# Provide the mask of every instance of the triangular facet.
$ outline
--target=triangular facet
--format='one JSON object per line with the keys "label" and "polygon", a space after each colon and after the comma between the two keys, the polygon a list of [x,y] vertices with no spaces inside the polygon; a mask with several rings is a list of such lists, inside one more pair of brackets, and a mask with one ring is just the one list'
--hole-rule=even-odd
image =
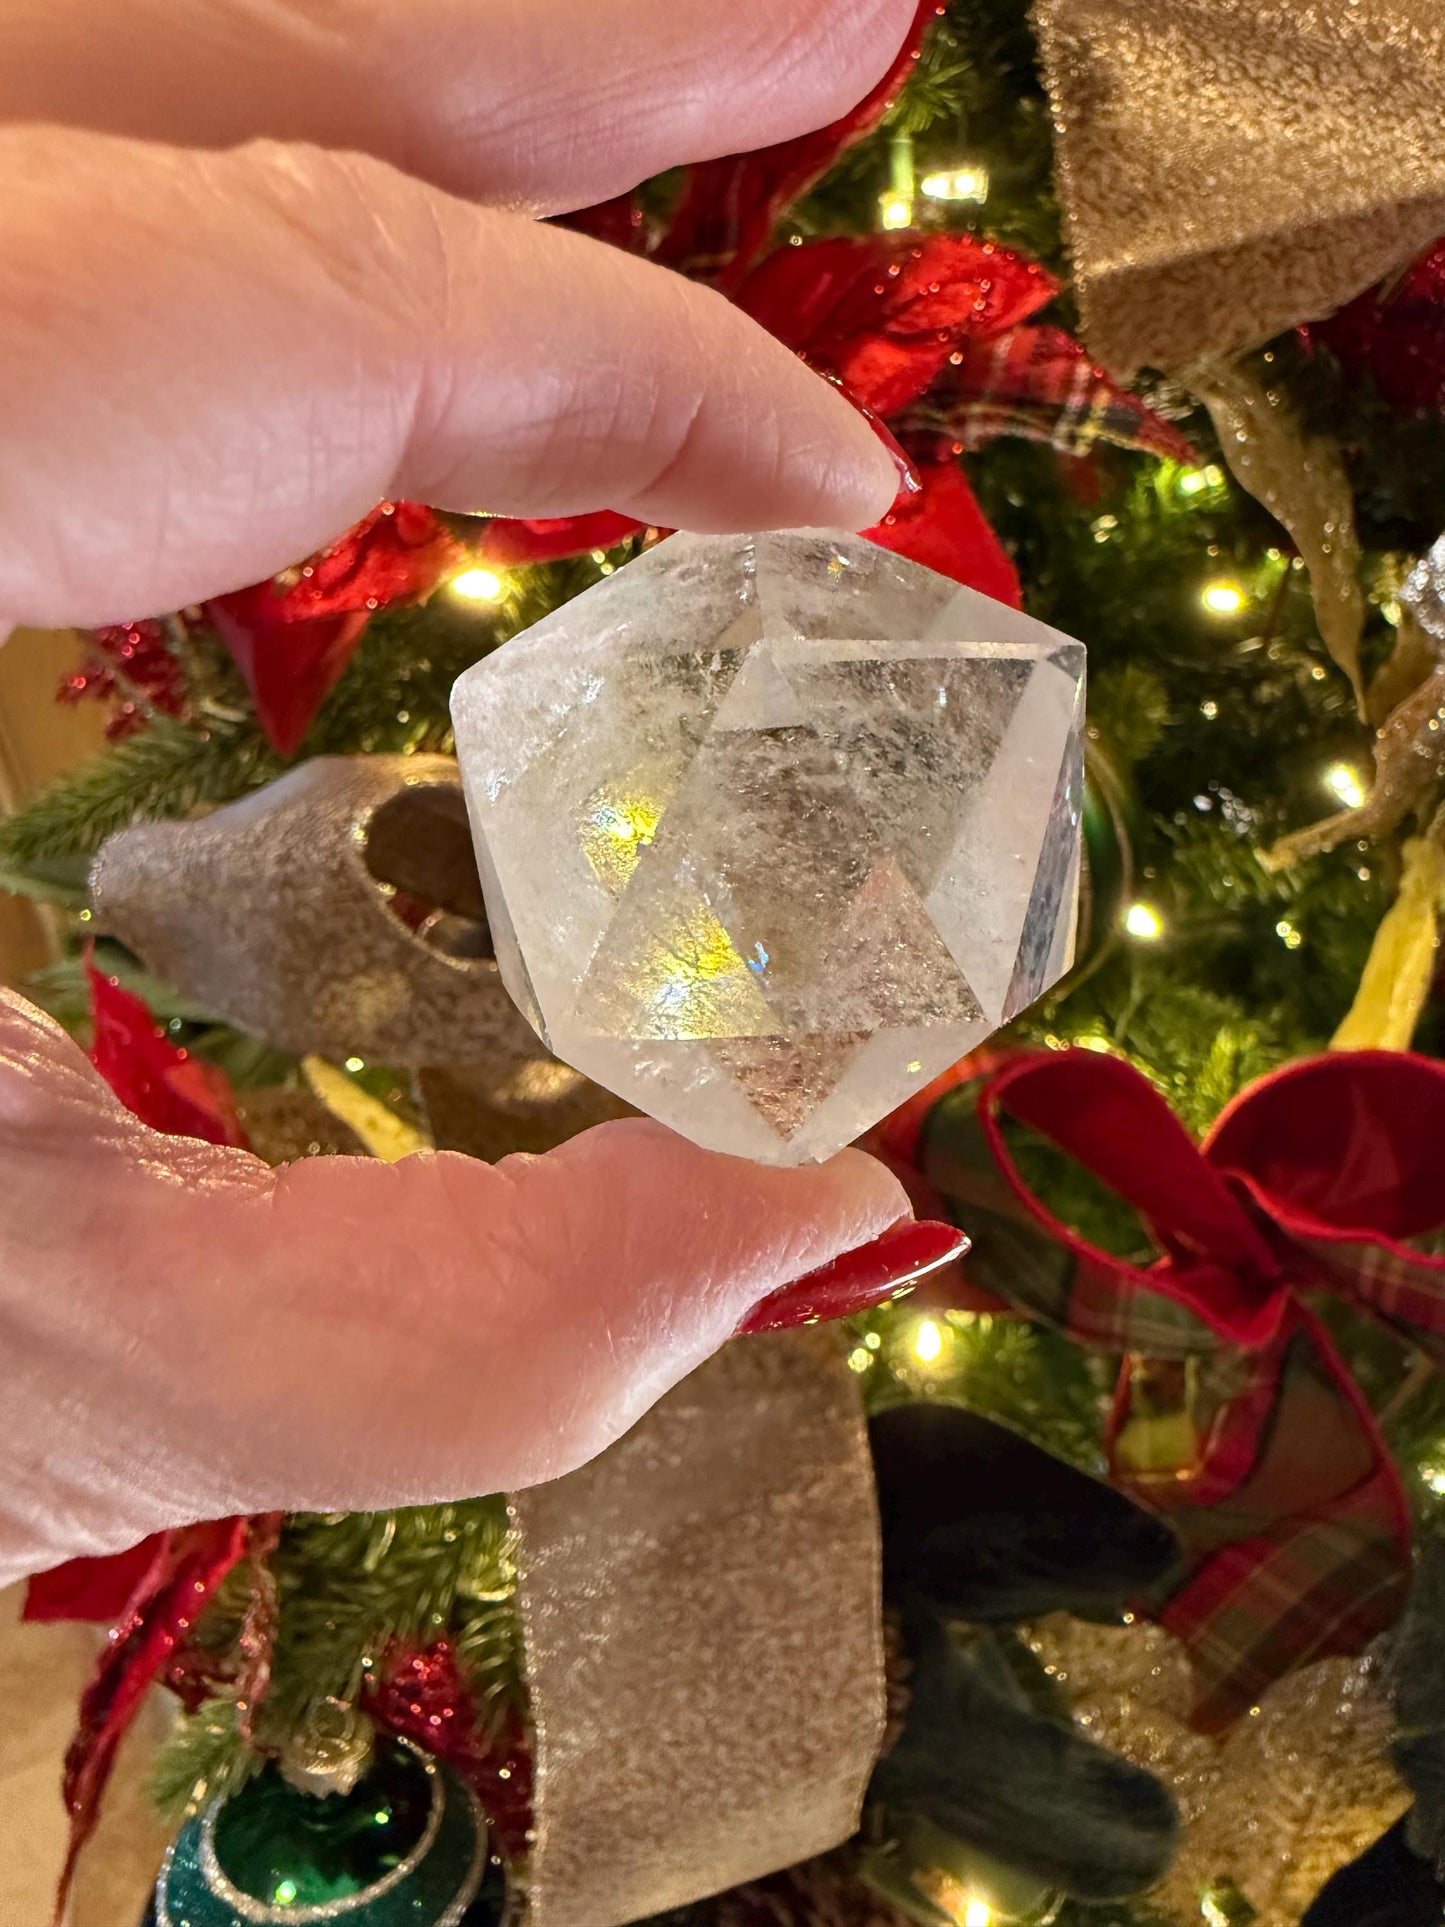
{"label": "triangular facet", "polygon": [[1012,656],[980,662],[921,654],[911,659],[825,657],[790,644],[774,651],[813,728],[846,769],[849,786],[866,819],[884,828],[884,840],[915,888],[926,895],[952,854],[959,816],[991,768],[1029,682],[1035,663]]}
{"label": "triangular facet", "polygon": [[778,1036],[721,1040],[711,1046],[711,1057],[731,1074],[754,1108],[786,1140],[804,1125],[839,1082],[867,1037],[867,1032],[810,1034],[793,1039]]}
{"label": "triangular facet", "polygon": [[570,1021],[609,1036],[662,1039],[688,1039],[766,1035],[779,1030],[778,1021],[758,982],[711,905],[687,877],[649,860],[627,889],[579,985]]}
{"label": "triangular facet", "polygon": [[639,762],[609,780],[586,799],[579,814],[578,835],[589,868],[612,896],[620,897],[635,872],[644,851],[653,844],[663,816],[684,774],[686,762],[679,751],[670,758],[658,756]]}
{"label": "triangular facet", "polygon": [[819,952],[817,974],[820,1001],[833,1029],[864,1032],[908,1026],[974,1023],[981,1014],[978,1002],[936,929],[924,905],[896,861],[886,855],[877,861],[839,920],[834,941]]}
{"label": "triangular facet", "polygon": [[745,659],[713,719],[713,732],[806,727],[809,719],[766,645],[754,646]]}
{"label": "triangular facet", "polygon": [[887,853],[877,830],[854,800],[836,756],[807,728],[714,731],[695,756],[594,957],[593,971],[619,966],[628,945],[644,943],[677,902],[699,892],[766,1000],[772,1019],[722,1034],[801,1035],[856,1026],[835,1024],[821,958],[838,945],[840,924],[858,888]]}
{"label": "triangular facet", "polygon": [[1071,963],[1077,918],[1080,863],[1080,826],[1083,780],[1080,758],[1072,755],[1065,758],[1049,814],[1029,904],[1019,942],[1017,958],[1003,1010],[1003,1021],[1009,1022],[1063,975]]}
{"label": "triangular facet", "polygon": [[933,919],[992,1023],[1001,1023],[1014,980],[1020,945],[1059,790],[1061,771],[1079,754],[1082,690],[1066,673],[1047,661],[1036,664],[985,780],[974,789],[956,823],[954,851],[926,900]]}

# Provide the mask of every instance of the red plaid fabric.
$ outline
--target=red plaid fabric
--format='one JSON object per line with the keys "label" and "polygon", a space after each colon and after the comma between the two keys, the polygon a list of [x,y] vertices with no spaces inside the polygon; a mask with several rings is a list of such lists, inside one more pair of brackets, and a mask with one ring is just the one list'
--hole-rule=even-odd
{"label": "red plaid fabric", "polygon": [[1100,441],[1194,465],[1200,458],[1187,438],[1171,423],[1092,361],[1084,347],[1064,330],[1049,326],[1018,326],[996,339],[966,341],[954,356],[916,425],[950,435],[962,451],[979,450],[1004,435],[1041,441],[1069,454],[1086,454]]}
{"label": "red plaid fabric", "polygon": [[[974,1238],[969,1270],[985,1289],[1086,1344],[1126,1356],[1109,1433],[1116,1480],[1175,1522],[1189,1561],[1182,1585],[1147,1607],[1189,1646],[1196,1679],[1195,1726],[1223,1730],[1285,1671],[1326,1654],[1354,1652],[1397,1616],[1408,1584],[1411,1525],[1403,1492],[1372,1413],[1308,1300],[1316,1292],[1340,1295],[1437,1359],[1445,1355],[1445,1258],[1413,1245],[1445,1224],[1437,1148],[1445,1131],[1445,1064],[1402,1053],[1342,1053],[1297,1064],[1247,1090],[1198,1147],[1148,1081],[1122,1061],[1088,1051],[1024,1054],[943,1092],[892,1141],[895,1157],[904,1146]],[[1016,1162],[1009,1133],[1023,1125],[1073,1157],[1137,1210],[1160,1255],[1151,1262],[1100,1250],[1058,1220],[1030,1188]],[[1150,1416],[1138,1393],[1147,1359],[1182,1374],[1196,1444],[1191,1463],[1152,1468],[1140,1447]]]}

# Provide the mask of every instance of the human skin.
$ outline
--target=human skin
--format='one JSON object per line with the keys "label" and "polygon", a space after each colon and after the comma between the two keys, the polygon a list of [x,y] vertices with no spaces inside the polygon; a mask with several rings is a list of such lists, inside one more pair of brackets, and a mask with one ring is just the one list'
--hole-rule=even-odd
{"label": "human skin", "polygon": [[[713,293],[534,218],[612,194],[659,168],[792,136],[848,110],[886,70],[914,14],[914,0],[611,0],[137,0],[3,0],[0,34],[0,628],[122,620],[245,586],[315,550],[388,495],[537,518],[609,507],[658,524],[708,530],[877,523],[898,487],[891,459],[844,400]],[[761,1299],[908,1215],[902,1190],[877,1163],[851,1151],[816,1169],[777,1172],[701,1151],[643,1120],[607,1125],[540,1159],[317,1160],[275,1172],[247,1153],[158,1136],[121,1109],[62,1031],[6,993],[0,1015],[0,1583],[76,1555],[120,1550],[155,1529],[239,1511],[380,1507],[512,1487],[566,1472],[602,1448],[727,1338]]]}

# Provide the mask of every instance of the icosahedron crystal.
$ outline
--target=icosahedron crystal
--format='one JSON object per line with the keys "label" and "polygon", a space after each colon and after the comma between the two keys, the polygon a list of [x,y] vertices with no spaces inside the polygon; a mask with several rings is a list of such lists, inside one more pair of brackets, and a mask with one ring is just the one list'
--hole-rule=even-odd
{"label": "icosahedron crystal", "polygon": [[453,691],[453,720],[499,966],[510,992],[557,1057],[701,1144],[773,1164],[819,1160],[845,1145],[1030,1004],[1070,965],[1079,880],[1084,648],[1040,623],[855,536],[805,530],[748,537],[673,537],[468,670]]}

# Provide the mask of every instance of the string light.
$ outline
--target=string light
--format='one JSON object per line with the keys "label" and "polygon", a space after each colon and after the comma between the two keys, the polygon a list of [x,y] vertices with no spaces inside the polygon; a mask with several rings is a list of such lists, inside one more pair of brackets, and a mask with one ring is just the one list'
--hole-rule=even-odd
{"label": "string light", "polygon": [[1362,807],[1366,799],[1366,792],[1357,772],[1348,764],[1340,763],[1332,766],[1326,771],[1324,778],[1325,785],[1346,808],[1356,809]]}
{"label": "string light", "polygon": [[1245,594],[1238,584],[1223,577],[1208,583],[1201,592],[1200,601],[1209,613],[1220,616],[1236,615],[1244,608],[1246,601]]}
{"label": "string light", "polygon": [[1225,478],[1222,470],[1214,463],[1201,468],[1187,468],[1180,473],[1178,481],[1179,492],[1186,497],[1193,497],[1221,487]]}
{"label": "string light", "polygon": [[963,1919],[963,1927],[992,1927],[993,1915],[991,1907],[982,1899],[971,1899],[967,1904]]}
{"label": "string light", "polygon": [[1296,950],[1301,946],[1303,939],[1301,932],[1287,919],[1280,919],[1275,926],[1275,931],[1288,950]]}
{"label": "string light", "polygon": [[298,1893],[297,1883],[289,1879],[284,1879],[277,1886],[274,1892],[274,1903],[280,1906],[289,1906],[296,1901]]}
{"label": "string light", "polygon": [[895,231],[911,227],[914,218],[916,187],[916,176],[912,139],[906,132],[898,132],[890,143],[890,184],[879,201],[880,223],[885,230]]}
{"label": "string light", "polygon": [[944,1332],[938,1322],[931,1318],[923,1318],[915,1328],[912,1337],[912,1349],[919,1362],[928,1365],[937,1363],[944,1349]]}
{"label": "string light", "polygon": [[1125,928],[1128,934],[1138,940],[1148,942],[1156,941],[1163,935],[1164,923],[1158,912],[1146,902],[1135,902],[1129,906],[1124,919]]}
{"label": "string light", "polygon": [[930,199],[946,202],[969,202],[981,204],[987,200],[989,191],[989,171],[982,163],[966,163],[954,168],[931,173],[924,177],[920,185],[922,193]]}
{"label": "string light", "polygon": [[503,578],[493,571],[482,567],[470,567],[453,576],[448,585],[450,592],[461,600],[482,603],[494,603],[502,598],[505,586]]}
{"label": "string light", "polygon": [[1424,1483],[1431,1492],[1438,1496],[1445,1496],[1445,1463],[1428,1463],[1422,1468],[1421,1476]]}

